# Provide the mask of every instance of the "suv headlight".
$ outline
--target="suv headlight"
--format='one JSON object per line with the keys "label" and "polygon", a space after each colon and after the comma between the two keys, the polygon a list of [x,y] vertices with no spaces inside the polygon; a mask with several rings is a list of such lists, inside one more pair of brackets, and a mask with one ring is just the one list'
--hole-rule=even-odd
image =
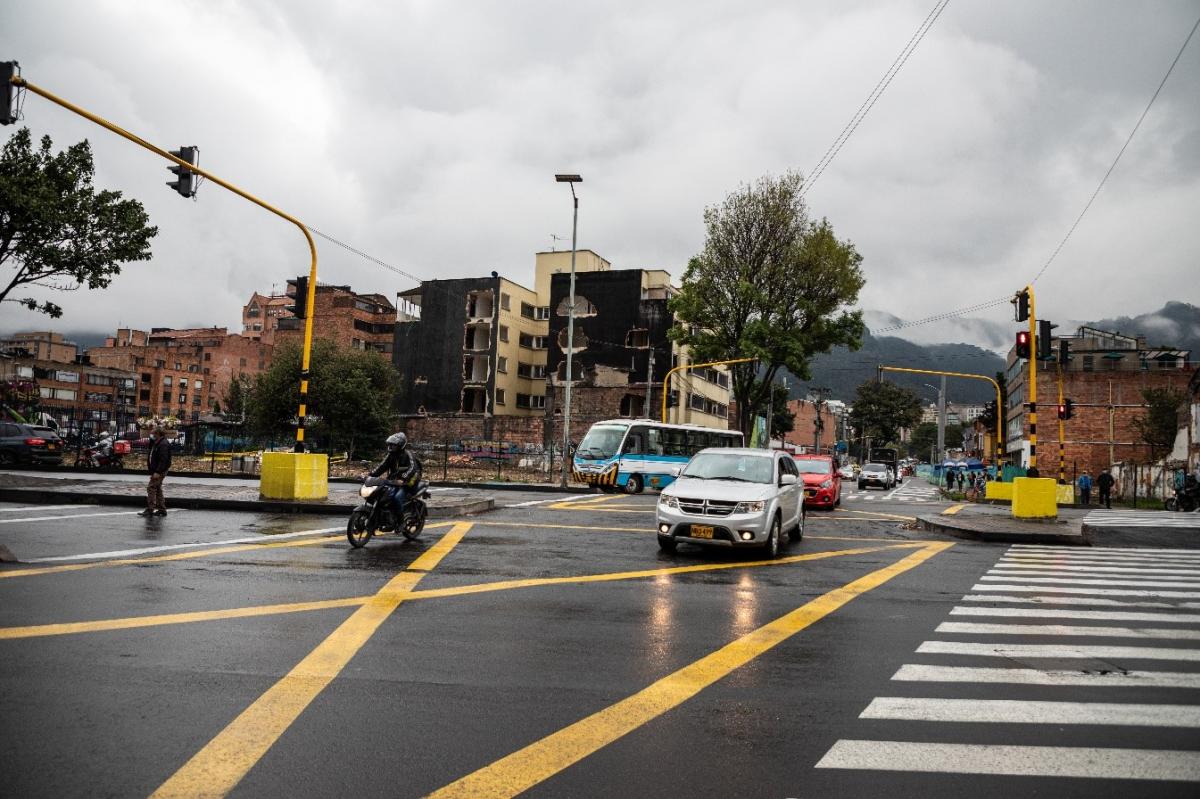
{"label": "suv headlight", "polygon": [[833,483],[832,478],[824,480],[820,485],[821,488],[828,488],[832,487]]}
{"label": "suv headlight", "polygon": [[752,502],[740,502],[735,506],[734,513],[761,513],[764,509],[766,504],[765,501],[754,501]]}
{"label": "suv headlight", "polygon": [[665,494],[660,495],[660,504],[668,508],[673,508],[677,509],[679,506],[679,502],[676,496]]}

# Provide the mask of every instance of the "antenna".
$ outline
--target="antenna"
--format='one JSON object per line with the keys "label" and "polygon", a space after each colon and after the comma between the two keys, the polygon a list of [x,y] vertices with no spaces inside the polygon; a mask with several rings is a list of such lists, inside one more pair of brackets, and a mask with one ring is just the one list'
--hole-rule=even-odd
{"label": "antenna", "polygon": [[559,236],[552,233],[550,236],[552,240],[552,252],[557,251],[556,246],[558,241],[564,241],[568,238],[564,236]]}

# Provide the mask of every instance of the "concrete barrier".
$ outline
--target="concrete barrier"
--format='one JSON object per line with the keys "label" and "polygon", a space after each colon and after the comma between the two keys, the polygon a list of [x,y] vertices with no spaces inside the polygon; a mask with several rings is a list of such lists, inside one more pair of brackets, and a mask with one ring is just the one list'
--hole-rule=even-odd
{"label": "concrete barrier", "polygon": [[1056,487],[1056,500],[1058,505],[1075,505],[1075,498],[1074,487],[1069,484],[1058,484]]}
{"label": "concrete barrier", "polygon": [[1057,482],[1051,478],[1036,478],[1018,477],[1013,482],[1011,514],[1016,518],[1035,519],[1053,519],[1057,517]]}
{"label": "concrete barrier", "polygon": [[264,452],[261,465],[260,492],[261,499],[278,500],[307,500],[328,498],[328,456],[324,454],[284,452]]}
{"label": "concrete barrier", "polygon": [[1009,482],[988,481],[985,485],[985,498],[989,500],[1004,500],[1011,501],[1013,497],[1013,484]]}

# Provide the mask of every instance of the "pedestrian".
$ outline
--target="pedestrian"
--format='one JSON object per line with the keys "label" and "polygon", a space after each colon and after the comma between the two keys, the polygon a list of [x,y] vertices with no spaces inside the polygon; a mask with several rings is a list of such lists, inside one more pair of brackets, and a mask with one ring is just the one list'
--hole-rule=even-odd
{"label": "pedestrian", "polygon": [[962,470],[958,470],[956,476],[957,488],[959,492],[963,492],[964,482],[964,473]]}
{"label": "pedestrian", "polygon": [[148,456],[148,470],[150,474],[147,490],[147,508],[137,515],[144,517],[167,515],[162,485],[171,464],[172,455],[170,441],[166,438],[165,431],[161,426],[154,430]]}
{"label": "pedestrian", "polygon": [[1096,483],[1099,493],[1099,503],[1105,506],[1106,508],[1111,509],[1111,492],[1116,482],[1107,467],[1106,467],[1097,478]]}
{"label": "pedestrian", "polygon": [[1085,506],[1089,505],[1092,486],[1092,480],[1088,471],[1084,470],[1082,474],[1078,479],[1078,485],[1081,497],[1081,504]]}

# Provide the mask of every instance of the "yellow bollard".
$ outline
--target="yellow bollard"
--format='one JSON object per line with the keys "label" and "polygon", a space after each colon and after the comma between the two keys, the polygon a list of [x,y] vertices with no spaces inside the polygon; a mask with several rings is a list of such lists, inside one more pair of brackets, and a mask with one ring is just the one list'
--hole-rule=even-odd
{"label": "yellow bollard", "polygon": [[1037,478],[1017,477],[1013,482],[1012,514],[1014,518],[1041,519],[1053,519],[1057,517],[1057,484],[1053,478]]}
{"label": "yellow bollard", "polygon": [[262,457],[260,485],[260,495],[263,499],[282,500],[328,499],[328,458],[326,454],[286,452],[265,452]]}

